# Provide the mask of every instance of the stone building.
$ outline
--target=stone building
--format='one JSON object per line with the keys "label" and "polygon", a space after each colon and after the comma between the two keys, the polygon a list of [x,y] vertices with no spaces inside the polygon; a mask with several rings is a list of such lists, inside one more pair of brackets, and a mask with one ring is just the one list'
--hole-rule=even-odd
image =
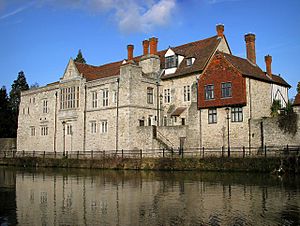
{"label": "stone building", "polygon": [[65,71],[59,81],[40,88],[22,92],[20,108],[17,146],[19,150],[30,151],[34,150],[53,151],[95,151],[128,149],[133,150],[143,149],[150,151],[157,148],[166,148],[219,147],[228,145],[228,133],[232,146],[247,146],[260,145],[256,142],[252,143],[252,139],[259,135],[251,132],[251,120],[269,116],[273,100],[279,100],[284,107],[288,100],[288,90],[290,86],[283,78],[272,73],[271,67],[272,57],[266,55],[266,73],[256,65],[255,42],[255,34],[249,34],[245,35],[247,54],[247,60],[233,55],[224,34],[224,25],[216,25],[217,34],[213,37],[158,51],[158,39],[154,37],[143,41],[143,55],[134,57],[134,45],[127,45],[127,60],[120,61],[99,66],[95,66],[74,62],[71,58]]}

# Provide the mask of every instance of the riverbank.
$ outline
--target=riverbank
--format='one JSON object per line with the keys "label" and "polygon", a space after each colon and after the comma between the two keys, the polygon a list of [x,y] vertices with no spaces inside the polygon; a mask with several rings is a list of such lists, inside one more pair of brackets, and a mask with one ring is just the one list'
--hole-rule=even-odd
{"label": "riverbank", "polygon": [[[257,158],[219,158],[215,157],[207,158],[161,158],[145,158],[141,159],[129,158],[114,158],[92,159],[74,159],[62,158],[60,159],[36,157],[18,157],[14,158],[4,158],[0,159],[0,165],[23,167],[46,167],[69,168],[79,168],[102,169],[129,170],[169,170],[180,171],[184,170],[189,171],[189,170],[202,171],[217,171],[256,172],[271,172],[280,166],[281,162],[281,158],[263,158],[265,157]],[[295,160],[287,159],[284,161],[285,169],[289,171],[299,172],[299,167]],[[288,162],[294,163],[292,165]]]}

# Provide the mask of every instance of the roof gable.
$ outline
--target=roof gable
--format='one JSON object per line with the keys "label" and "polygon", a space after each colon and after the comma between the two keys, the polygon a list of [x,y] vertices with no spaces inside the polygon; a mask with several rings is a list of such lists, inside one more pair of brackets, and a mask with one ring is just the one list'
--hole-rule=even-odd
{"label": "roof gable", "polygon": [[64,74],[62,78],[61,77],[61,81],[70,80],[81,78],[82,78],[82,77],[75,64],[75,63],[72,58],[69,61],[69,62],[64,72]]}

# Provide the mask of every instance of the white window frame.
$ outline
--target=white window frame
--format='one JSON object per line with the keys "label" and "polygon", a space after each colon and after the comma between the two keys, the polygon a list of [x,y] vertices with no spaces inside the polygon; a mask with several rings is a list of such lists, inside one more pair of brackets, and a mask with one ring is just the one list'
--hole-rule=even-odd
{"label": "white window frame", "polygon": [[184,85],[184,101],[187,102],[191,101],[191,90],[190,85],[186,85],[185,87]]}
{"label": "white window frame", "polygon": [[169,87],[168,89],[164,89],[164,102],[166,103],[170,103],[171,101],[171,95]]}
{"label": "white window frame", "polygon": [[91,133],[96,134],[97,132],[97,123],[98,122],[94,121],[89,122],[91,123]]}
{"label": "white window frame", "polygon": [[243,122],[243,108],[241,107],[232,107],[231,110],[231,122]]}
{"label": "white window frame", "polygon": [[92,108],[97,108],[98,106],[98,95],[97,91],[93,91],[91,92],[92,94]]}
{"label": "white window frame", "polygon": [[45,99],[43,101],[43,113],[46,114],[48,113],[48,101],[49,100]]}
{"label": "white window frame", "polygon": [[101,120],[101,124],[100,122],[101,126],[101,132],[102,134],[106,134],[108,131],[108,121],[106,120]]}
{"label": "white window frame", "polygon": [[208,109],[208,124],[213,124],[217,123],[217,109],[215,108],[210,108],[212,109]]}
{"label": "white window frame", "polygon": [[109,104],[109,91],[107,87],[106,89],[102,89],[102,105],[103,107],[107,107]]}

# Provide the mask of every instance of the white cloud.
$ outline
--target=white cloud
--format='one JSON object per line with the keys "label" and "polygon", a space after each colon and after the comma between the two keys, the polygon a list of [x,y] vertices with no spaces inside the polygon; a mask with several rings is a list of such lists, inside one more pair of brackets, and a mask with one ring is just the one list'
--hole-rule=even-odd
{"label": "white cloud", "polygon": [[89,5],[88,3],[90,9],[97,10],[101,12],[105,11],[112,13],[121,31],[128,33],[137,32],[147,32],[158,26],[163,26],[167,24],[170,20],[170,18],[176,6],[176,0],[161,0],[157,1],[151,0],[142,1],[136,0],[90,0]]}
{"label": "white cloud", "polygon": [[29,7],[29,5],[34,5],[37,7],[51,7],[55,8],[60,7],[70,9],[82,10],[95,13],[99,13],[105,16],[112,18],[122,32],[130,33],[139,32],[149,32],[154,28],[160,26],[164,26],[168,24],[175,8],[176,8],[176,0],[146,0],[142,1],[138,0],[36,0],[27,5],[25,0],[0,0],[0,7],[13,3],[15,5],[17,4],[18,8],[0,17],[2,19],[12,16],[23,11]]}
{"label": "white cloud", "polygon": [[[22,12],[31,6],[32,6],[32,2],[30,2],[30,3],[20,7],[1,16],[0,15],[0,20],[2,20],[10,17]],[[3,4],[4,6],[4,1]]]}

